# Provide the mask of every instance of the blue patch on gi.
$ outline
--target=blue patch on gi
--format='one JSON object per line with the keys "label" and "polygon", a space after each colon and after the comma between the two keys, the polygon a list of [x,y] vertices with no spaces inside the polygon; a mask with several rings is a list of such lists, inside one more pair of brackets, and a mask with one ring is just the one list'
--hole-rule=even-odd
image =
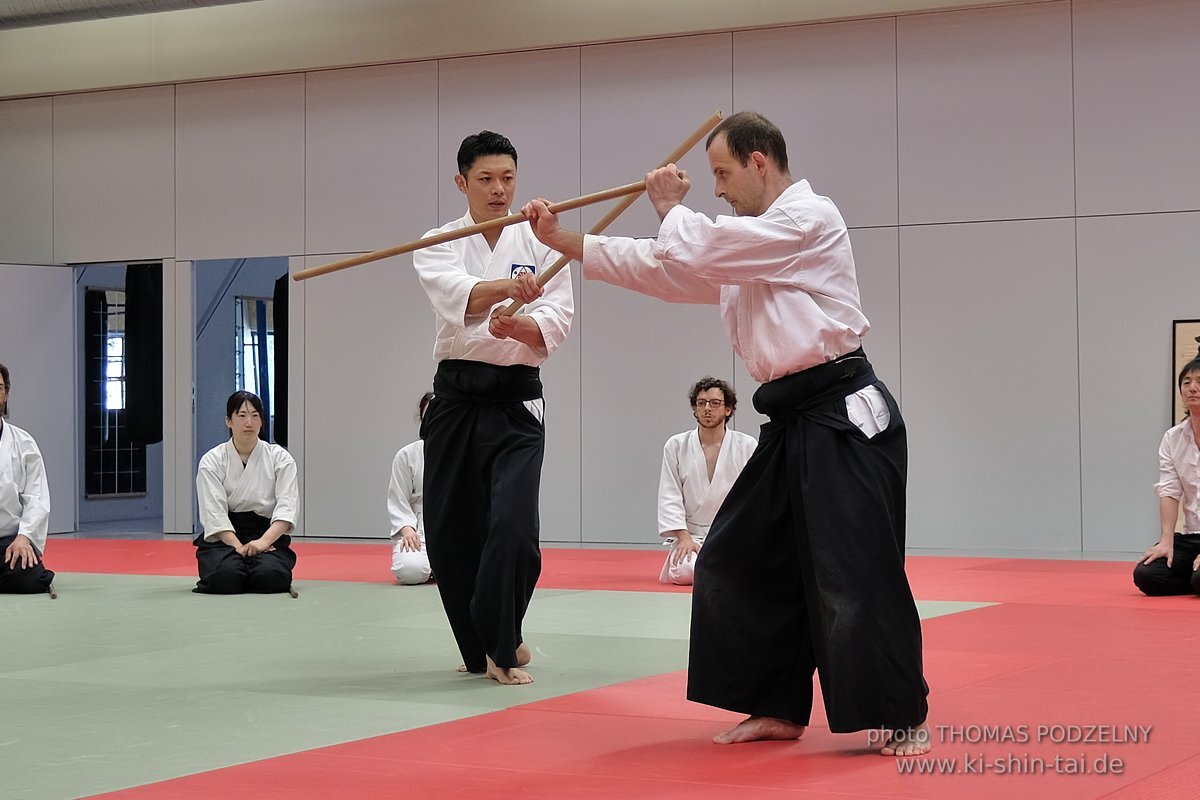
{"label": "blue patch on gi", "polygon": [[537,274],[537,269],[536,265],[520,264],[512,263],[510,269],[510,277],[515,278],[524,273]]}

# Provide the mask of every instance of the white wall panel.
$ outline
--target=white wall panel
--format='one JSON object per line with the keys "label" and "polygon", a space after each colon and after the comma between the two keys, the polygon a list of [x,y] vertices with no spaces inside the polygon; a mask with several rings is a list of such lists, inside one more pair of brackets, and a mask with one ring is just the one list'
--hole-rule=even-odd
{"label": "white wall panel", "polygon": [[1172,320],[1200,318],[1200,265],[1195,242],[1200,213],[1183,213],[1080,220],[1078,224],[1080,369],[1083,501],[1085,550],[1143,551],[1158,535],[1158,501],[1152,487],[1158,478],[1157,451],[1163,432],[1178,420],[1172,420],[1175,372],[1172,360]]}
{"label": "white wall panel", "polygon": [[305,198],[305,250],[306,254],[378,250],[416,238],[434,224],[428,217],[412,215],[413,199],[453,175],[453,168],[437,162],[437,63],[430,62],[312,73],[306,79]]}
{"label": "white wall panel", "polygon": [[165,258],[174,254],[175,219],[174,214],[175,86],[161,86],[54,98],[54,153],[55,259],[62,262],[91,262]]}
{"label": "white wall panel", "polygon": [[1081,540],[1074,224],[1071,219],[901,228],[900,247],[904,413],[908,424],[910,457],[908,546],[912,547],[1005,550],[1079,551]]}
{"label": "white wall panel", "polygon": [[1144,0],[1140,2],[1095,0],[1074,4],[1075,115],[1078,210],[1081,215],[1200,209],[1200,97],[1197,86],[1200,64],[1200,4],[1190,0]]}
{"label": "white wall panel", "polygon": [[745,32],[734,34],[734,97],[736,110],[758,110],[779,126],[787,140],[790,169],[794,178],[808,178],[818,193],[834,198],[849,226],[894,225],[898,221],[897,188],[895,19],[879,19]]}
{"label": "white wall panel", "polygon": [[[580,287],[581,305],[587,322],[580,335],[584,361],[581,380],[583,516],[582,538],[588,542],[651,544],[657,542],[656,495],[663,445],[668,437],[696,425],[686,398],[689,387],[707,373],[730,381],[735,379],[732,351],[722,329],[717,306],[673,305],[603,284],[587,282]],[[582,52],[583,185],[586,192],[641,179],[717,109],[727,114],[731,106],[730,37],[723,35],[588,47]],[[679,163],[693,178],[688,205],[710,215],[728,212],[728,206],[712,195],[712,183],[702,142]],[[643,197],[609,228],[609,234],[656,236],[659,221],[650,203]],[[608,209],[607,205],[584,210],[583,229],[588,230]]]}
{"label": "white wall panel", "polygon": [[176,194],[177,250],[181,258],[202,259],[289,255],[304,251],[304,74],[277,76],[177,86],[176,109]]}
{"label": "white wall panel", "polygon": [[872,326],[864,340],[864,349],[878,377],[902,403],[901,338],[899,236],[896,228],[856,229],[850,232],[863,311]]}
{"label": "white wall panel", "polygon": [[[9,369],[12,388],[9,394],[9,422],[28,431],[35,438],[42,453],[50,487],[51,507],[49,532],[73,531],[76,517],[77,475],[76,464],[81,455],[76,438],[75,381],[72,368],[75,350],[74,272],[71,268],[0,264],[0,341],[5,344],[0,359]],[[53,542],[48,545],[50,564],[53,569]]]}
{"label": "white wall panel", "polygon": [[0,102],[0,258],[16,262],[48,263],[53,260],[53,114],[51,98],[32,98]]}
{"label": "white wall panel", "polygon": [[[579,49],[563,49],[442,61],[439,65],[438,218],[429,221],[422,231],[461,216],[466,210],[466,198],[453,185],[458,147],[465,136],[489,129],[507,136],[518,151],[518,176],[514,214],[522,203],[536,196],[560,201],[580,195],[580,118]],[[580,341],[584,324],[578,274],[574,271],[577,310],[570,337],[542,368],[546,407],[546,450],[541,487],[541,521],[543,542],[578,542],[580,481],[579,427]],[[578,226],[578,211],[562,215],[565,226]],[[497,81],[506,83],[502,93],[495,90]]]}
{"label": "white wall panel", "polygon": [[897,20],[900,214],[901,224],[1069,216],[1074,214],[1072,144],[1071,21],[1068,2],[903,17]]}
{"label": "white wall panel", "polygon": [[[291,421],[292,431],[303,428],[302,454],[304,529],[300,533],[307,536],[384,537],[389,536],[386,497],[392,459],[399,448],[417,438],[416,412],[419,399],[432,385],[433,312],[411,266],[411,259],[404,256],[305,281],[303,289],[303,325],[304,347],[302,383],[290,379],[290,396],[303,392],[303,418]],[[309,258],[305,266],[317,266],[325,259]],[[381,576],[388,564],[380,562]]]}

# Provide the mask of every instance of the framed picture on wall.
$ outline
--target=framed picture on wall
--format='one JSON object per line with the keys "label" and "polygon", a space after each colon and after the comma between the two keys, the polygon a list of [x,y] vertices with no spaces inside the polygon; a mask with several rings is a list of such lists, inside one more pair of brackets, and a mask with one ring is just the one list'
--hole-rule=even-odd
{"label": "framed picture on wall", "polygon": [[1200,320],[1175,320],[1173,324],[1173,362],[1174,366],[1171,376],[1171,394],[1173,398],[1173,412],[1171,426],[1179,423],[1183,417],[1184,411],[1176,382],[1180,371],[1186,363],[1200,356]]}

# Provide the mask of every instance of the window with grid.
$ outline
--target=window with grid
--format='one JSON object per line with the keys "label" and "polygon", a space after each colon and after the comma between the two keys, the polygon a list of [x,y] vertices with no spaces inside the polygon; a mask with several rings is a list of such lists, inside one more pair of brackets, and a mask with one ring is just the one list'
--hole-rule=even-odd
{"label": "window with grid", "polygon": [[268,419],[264,421],[264,435],[270,440],[274,419],[274,406],[271,395],[275,375],[274,352],[273,299],[242,296],[236,296],[235,301],[235,379],[237,388],[254,393],[262,400]]}
{"label": "window with grid", "polygon": [[126,406],[126,383],[125,292],[117,290],[87,289],[85,297],[85,377],[87,382],[85,417],[85,491],[88,498],[144,495],[146,491],[146,446],[135,443],[129,435]]}

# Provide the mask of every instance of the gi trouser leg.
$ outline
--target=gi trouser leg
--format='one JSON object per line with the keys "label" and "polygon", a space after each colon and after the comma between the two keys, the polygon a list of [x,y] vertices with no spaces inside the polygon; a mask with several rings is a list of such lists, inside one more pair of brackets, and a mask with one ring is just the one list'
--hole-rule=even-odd
{"label": "gi trouser leg", "polygon": [[473,672],[485,671],[487,655],[501,668],[516,667],[516,649],[522,642],[521,625],[540,573],[538,498],[545,437],[541,423],[519,402],[488,405],[454,401],[436,396],[427,409],[422,427],[425,449],[423,500],[427,550],[448,619],[466,667]]}
{"label": "gi trouser leg", "polygon": [[813,669],[818,670],[828,719],[832,732],[915,726],[926,719],[928,690],[922,676],[920,620],[903,569],[906,440],[900,411],[882,383],[873,383],[886,397],[892,419],[888,429],[869,439],[846,418],[844,395],[872,382],[873,373],[842,386],[835,380],[824,398],[763,426],[759,445],[723,504],[696,563],[688,694],[691,700],[754,715],[777,717],[807,725],[811,709]]}

